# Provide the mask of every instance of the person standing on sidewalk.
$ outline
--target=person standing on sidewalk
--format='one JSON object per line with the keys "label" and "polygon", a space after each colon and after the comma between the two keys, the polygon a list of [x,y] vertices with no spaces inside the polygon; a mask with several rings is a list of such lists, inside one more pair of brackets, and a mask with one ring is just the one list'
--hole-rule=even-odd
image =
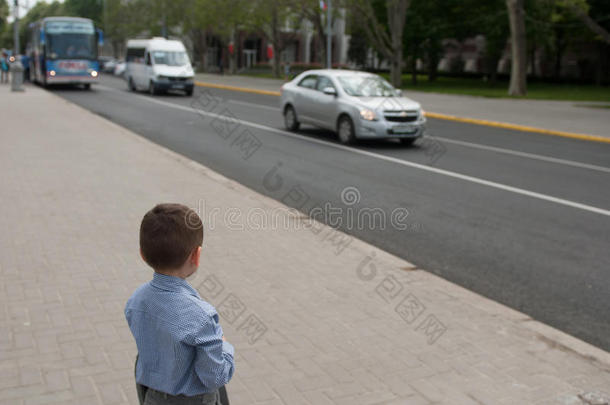
{"label": "person standing on sidewalk", "polygon": [[198,293],[185,279],[196,272],[199,265],[203,238],[203,224],[198,215],[192,210],[182,204],[159,204],[145,214],[140,227],[140,253],[145,262],[154,269],[153,279],[136,290],[126,304],[125,315],[138,349],[135,374],[140,403],[146,405],[176,404],[221,405],[221,394],[219,390],[232,378],[234,371],[234,347],[225,340],[216,309],[210,304],[202,300]]}
{"label": "person standing on sidewalk", "polygon": [[8,83],[8,73],[9,69],[8,62],[8,58],[7,53],[3,51],[1,56],[0,59],[0,83]]}

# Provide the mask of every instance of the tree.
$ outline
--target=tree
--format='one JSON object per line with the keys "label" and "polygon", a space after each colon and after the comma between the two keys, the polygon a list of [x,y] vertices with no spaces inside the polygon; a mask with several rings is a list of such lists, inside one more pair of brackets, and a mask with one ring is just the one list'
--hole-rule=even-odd
{"label": "tree", "polygon": [[[297,30],[299,27],[302,14],[294,0],[255,0],[254,5],[254,12],[252,16],[249,20],[253,24],[248,29],[259,32],[268,42],[272,44],[274,52],[273,61],[273,73],[275,77],[280,77],[281,71],[281,54],[297,37]],[[292,32],[282,32],[282,27],[286,27],[287,21],[292,28]]]}
{"label": "tree", "polygon": [[351,32],[348,51],[348,59],[354,62],[357,66],[365,68],[367,67],[367,59],[369,46],[369,42],[366,37],[366,31],[360,27],[357,27]]}
{"label": "tree", "polygon": [[5,27],[7,16],[8,18],[9,12],[9,7],[6,1],[7,0],[0,0],[0,30],[1,30]]}
{"label": "tree", "polygon": [[[357,10],[362,16],[364,21],[363,25],[371,41],[381,53],[390,62],[390,75],[392,84],[396,87],[400,87],[401,83],[403,56],[404,51],[403,46],[403,37],[406,20],[406,13],[412,0],[386,0],[383,8],[387,23],[387,26],[380,16],[379,9],[382,4],[379,0],[355,0],[355,6]],[[378,11],[375,10],[375,4]]]}
{"label": "tree", "polygon": [[73,16],[87,18],[92,19],[96,24],[100,24],[102,20],[102,16],[103,2],[96,0],[65,0],[64,6],[66,13]]}
{"label": "tree", "polygon": [[106,1],[102,26],[103,26],[106,42],[112,43],[113,55],[117,59],[121,54],[125,43],[127,39],[138,34],[144,27],[135,4],[130,2],[126,3],[120,0],[103,0]]}
{"label": "tree", "polygon": [[589,14],[590,7],[586,0],[561,0],[560,5],[567,8],[588,28],[593,32],[599,36],[602,40],[608,44],[610,44],[610,32],[592,18]]}
{"label": "tree", "polygon": [[513,96],[524,96],[527,91],[526,85],[527,73],[527,47],[523,0],[506,0],[507,7],[508,11],[511,36],[511,68],[510,83],[508,93]]}
{"label": "tree", "polygon": [[[327,12],[320,8],[320,4],[318,0],[306,0],[301,2],[301,16],[311,22],[317,34],[316,37],[317,44],[316,48],[317,52],[315,56],[316,61],[324,65],[327,52],[327,17]],[[332,10],[331,19],[331,28],[334,24],[334,21],[336,17],[336,12],[339,7],[335,6]]]}
{"label": "tree", "polygon": [[[40,2],[36,3],[20,21],[19,26],[20,43],[24,46],[28,42],[27,34],[30,24],[46,17],[53,16],[60,16],[66,14],[63,4],[58,1],[51,2],[53,3]],[[12,31],[12,24],[11,26],[11,33]]]}
{"label": "tree", "polygon": [[8,45],[8,44],[5,38],[8,26],[7,19],[9,12],[9,8],[8,3],[4,0],[0,0],[0,47]]}
{"label": "tree", "polygon": [[478,28],[480,32],[476,32],[484,35],[485,39],[485,47],[483,55],[485,67],[485,73],[489,78],[490,85],[494,85],[497,81],[497,76],[498,64],[504,53],[510,32],[506,6],[503,0],[491,0],[487,2],[478,2],[476,10],[476,15],[486,16],[475,23],[479,25],[472,25],[468,28],[473,32]]}

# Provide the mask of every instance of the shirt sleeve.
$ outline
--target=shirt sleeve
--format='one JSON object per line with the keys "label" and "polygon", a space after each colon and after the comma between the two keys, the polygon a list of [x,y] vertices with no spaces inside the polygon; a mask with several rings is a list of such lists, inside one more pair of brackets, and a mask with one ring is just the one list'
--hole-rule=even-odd
{"label": "shirt sleeve", "polygon": [[218,320],[218,314],[214,313],[201,326],[197,334],[194,336],[193,343],[196,349],[196,355],[194,368],[199,378],[205,386],[211,389],[215,389],[227,384],[232,377],[234,370],[234,347],[229,343],[222,340],[223,332]]}

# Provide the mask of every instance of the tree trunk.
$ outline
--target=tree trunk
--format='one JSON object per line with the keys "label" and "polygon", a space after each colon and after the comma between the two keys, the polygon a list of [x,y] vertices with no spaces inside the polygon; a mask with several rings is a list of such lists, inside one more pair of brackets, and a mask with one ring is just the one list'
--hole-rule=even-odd
{"label": "tree trunk", "polygon": [[492,55],[494,56],[489,56],[487,60],[487,70],[489,77],[489,83],[491,87],[497,83],[498,73],[497,74],[499,59],[500,61],[500,56],[496,55]]}
{"label": "tree trunk", "polygon": [[116,59],[119,59],[120,50],[119,48],[121,41],[113,39],[112,42],[113,53],[113,57]]}
{"label": "tree trunk", "polygon": [[274,50],[273,63],[272,68],[274,77],[279,78],[281,77],[281,64],[280,53],[276,51],[277,48],[274,44]]}
{"label": "tree trunk", "polygon": [[393,87],[399,88],[401,87],[402,65],[402,53],[397,54],[392,58],[390,67],[391,69],[390,76]]}
{"label": "tree trunk", "polygon": [[428,53],[428,81],[433,82],[437,79],[439,58],[438,57],[439,52],[435,44],[431,44]]}
{"label": "tree trunk", "polygon": [[204,72],[208,72],[208,65],[207,67],[208,62],[207,59],[208,55],[208,51],[207,32],[204,30],[202,30],[200,37],[201,44],[200,53],[201,70]]}
{"label": "tree trunk", "polygon": [[417,54],[418,56],[417,48],[415,45],[412,53],[411,66],[412,79],[411,81],[412,85],[416,86],[417,84]]}
{"label": "tree trunk", "polygon": [[508,93],[513,96],[524,96],[527,91],[526,87],[527,73],[527,49],[525,25],[523,4],[525,0],[506,0],[508,10],[511,35],[511,68],[510,83]]}
{"label": "tree trunk", "polygon": [[281,69],[280,65],[281,61],[280,40],[280,34],[278,18],[277,11],[277,5],[273,5],[271,12],[271,30],[273,50],[273,73],[274,77],[279,78]]}
{"label": "tree trunk", "polygon": [[610,44],[610,33],[589,16],[583,9],[573,4],[570,8],[576,15],[591,31],[600,36],[605,43]]}
{"label": "tree trunk", "polygon": [[236,40],[237,38],[235,29],[233,29],[231,35],[231,41],[230,41],[233,45],[233,52],[229,54],[229,70],[230,74],[236,74],[237,70],[237,56],[238,52]]}
{"label": "tree trunk", "polygon": [[388,25],[390,29],[391,39],[391,48],[392,56],[391,73],[392,85],[397,88],[401,87],[402,74],[403,46],[403,35],[406,17],[406,11],[410,3],[410,0],[386,0],[386,4],[388,16]]}
{"label": "tree trunk", "polygon": [[564,33],[563,29],[558,29],[555,34],[555,53],[554,57],[555,57],[553,69],[553,79],[559,80],[561,73],[561,67],[563,56],[564,51],[567,43],[563,41]]}

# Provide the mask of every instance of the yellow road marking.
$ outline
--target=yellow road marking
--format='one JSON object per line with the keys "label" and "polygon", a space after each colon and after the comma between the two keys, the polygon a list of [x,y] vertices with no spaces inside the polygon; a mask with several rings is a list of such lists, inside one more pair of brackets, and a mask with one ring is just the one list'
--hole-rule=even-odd
{"label": "yellow road marking", "polygon": [[[610,143],[610,138],[600,136],[562,131],[545,129],[534,127],[515,124],[456,116],[426,111],[425,115],[430,118],[487,126],[506,129],[564,137],[574,139],[606,143]],[[280,96],[280,92],[265,90],[255,89],[196,81],[195,84],[201,87],[214,88],[235,91],[274,96]]]}
{"label": "yellow road marking", "polygon": [[534,127],[500,122],[485,120],[461,117],[431,112],[426,111],[425,116],[432,118],[453,121],[472,124],[488,126],[521,131],[539,133],[541,134],[558,136],[582,140],[610,143],[610,138],[606,138],[601,136],[592,135],[545,129]]}
{"label": "yellow road marking", "polygon": [[280,96],[280,92],[263,90],[257,89],[246,88],[234,86],[225,85],[208,83],[196,81],[195,83],[197,86],[204,87],[221,89],[228,90],[243,92],[258,94],[268,95],[275,96]]}

